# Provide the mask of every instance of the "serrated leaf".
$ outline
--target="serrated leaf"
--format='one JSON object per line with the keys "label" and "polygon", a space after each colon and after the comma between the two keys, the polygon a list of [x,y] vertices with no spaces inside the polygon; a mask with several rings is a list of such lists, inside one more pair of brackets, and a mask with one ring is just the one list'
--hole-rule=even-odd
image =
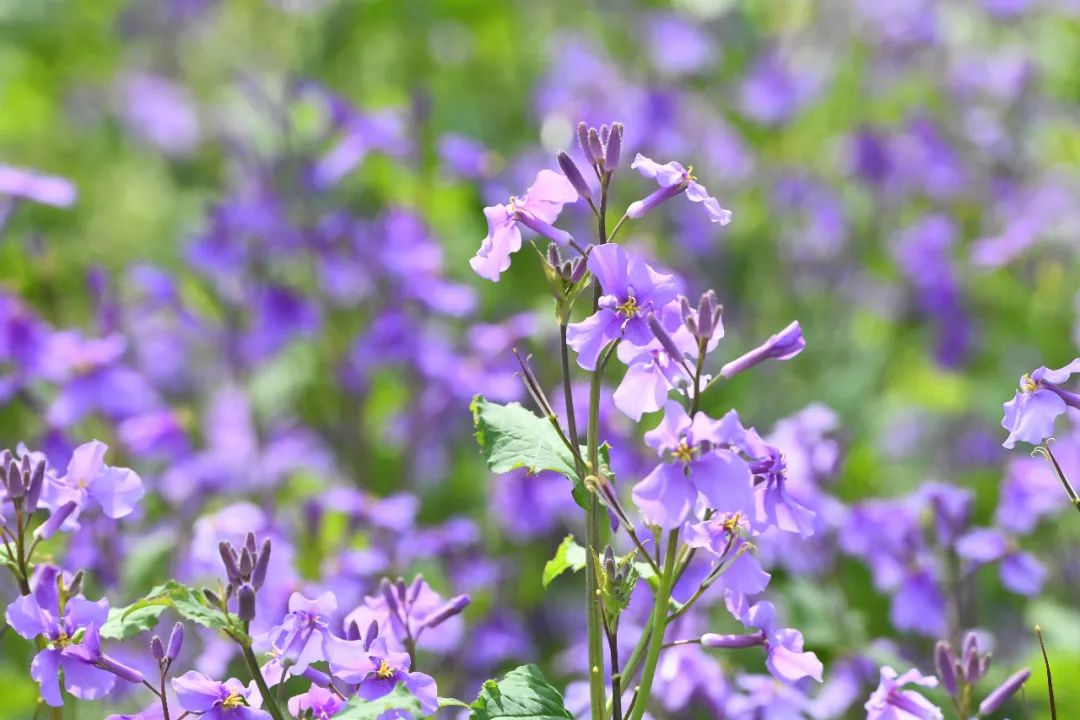
{"label": "serrated leaf", "polygon": [[546,563],[543,572],[542,583],[545,588],[556,578],[567,570],[579,571],[585,567],[587,557],[585,548],[576,543],[573,535],[567,535],[558,548],[554,557]]}
{"label": "serrated leaf", "polygon": [[131,638],[156,626],[161,614],[169,607],[164,604],[146,605],[135,608],[126,607],[110,609],[107,620],[100,628],[100,635],[104,638],[121,640]]}
{"label": "serrated leaf", "polygon": [[524,408],[520,403],[514,402],[503,405],[489,402],[482,395],[476,395],[470,407],[473,413],[476,440],[483,452],[489,468],[496,473],[505,473],[524,466],[531,474],[550,469],[571,478],[577,476],[573,457],[549,421]]}
{"label": "serrated leaf", "polygon": [[531,664],[519,667],[509,673],[500,682],[486,681],[476,701],[471,706],[470,720],[496,720],[513,718],[519,720],[573,720],[573,716],[565,707],[561,694],[549,684],[536,666]]}
{"label": "serrated leaf", "polygon": [[184,619],[204,627],[225,632],[238,640],[246,639],[221,610],[208,605],[201,593],[177,581],[172,580],[153,588],[147,596],[125,608],[119,617],[121,622],[128,622],[133,616],[148,617],[153,611],[160,615],[166,608],[172,608]]}
{"label": "serrated leaf", "polygon": [[377,720],[386,713],[393,710],[401,711],[415,718],[423,717],[423,712],[419,702],[413,694],[405,687],[404,683],[399,683],[390,693],[374,700],[365,700],[355,695],[346,706],[334,716],[335,720]]}
{"label": "serrated leaf", "polygon": [[548,419],[538,416],[515,401],[504,405],[490,402],[478,394],[471,404],[476,438],[489,468],[498,475],[522,467],[532,474],[547,470],[561,474],[572,482],[574,500],[583,507],[587,507],[589,494],[577,472],[574,457]]}

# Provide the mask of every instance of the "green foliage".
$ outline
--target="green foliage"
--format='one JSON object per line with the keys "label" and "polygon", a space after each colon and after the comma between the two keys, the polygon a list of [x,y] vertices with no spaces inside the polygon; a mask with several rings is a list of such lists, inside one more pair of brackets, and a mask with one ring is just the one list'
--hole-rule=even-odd
{"label": "green foliage", "polygon": [[549,684],[536,666],[529,664],[517,668],[509,673],[501,681],[488,680],[471,706],[470,720],[498,720],[504,718],[514,718],[520,720],[572,720],[573,715],[565,708],[561,694]]}
{"label": "green foliage", "polygon": [[500,474],[522,467],[533,473],[549,470],[563,475],[573,483],[575,500],[582,505],[588,493],[577,473],[573,456],[549,420],[539,417],[516,402],[503,405],[487,401],[482,395],[477,395],[470,406],[472,412],[476,439],[491,471]]}
{"label": "green foliage", "polygon": [[421,718],[423,714],[419,702],[403,683],[399,683],[391,692],[384,696],[370,701],[357,697],[353,697],[345,708],[333,717],[342,720],[376,720],[389,710],[401,710],[407,712],[415,718]]}
{"label": "green foliage", "polygon": [[585,567],[587,560],[586,550],[575,541],[573,535],[567,535],[559,546],[554,557],[545,564],[543,572],[542,581],[544,587],[549,586],[552,581],[567,570],[579,571]]}
{"label": "green foliage", "polygon": [[101,631],[105,637],[126,638],[153,627],[160,616],[167,609],[175,610],[182,618],[201,626],[222,632],[239,642],[250,643],[249,639],[231,616],[227,616],[221,609],[211,606],[200,592],[173,579],[154,588],[143,598],[125,608],[117,614],[114,610]]}

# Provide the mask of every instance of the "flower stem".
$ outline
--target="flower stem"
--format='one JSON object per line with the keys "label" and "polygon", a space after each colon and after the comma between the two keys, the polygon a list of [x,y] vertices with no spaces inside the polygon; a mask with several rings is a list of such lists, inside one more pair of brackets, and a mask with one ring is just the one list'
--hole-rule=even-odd
{"label": "flower stem", "polygon": [[651,692],[651,688],[660,654],[664,644],[664,638],[667,625],[667,615],[671,592],[674,581],[678,541],[678,529],[669,532],[663,573],[660,578],[654,601],[652,616],[652,628],[638,692],[639,696],[629,720],[641,720],[647,707]]}
{"label": "flower stem", "polygon": [[[249,644],[245,642],[240,644],[244,659],[262,697],[264,706],[267,712],[272,716],[273,720],[285,720],[271,693],[259,666],[258,661]],[[248,628],[244,627],[245,634]]]}
{"label": "flower stem", "polygon": [[1068,479],[1057,460],[1050,449],[1048,442],[1044,440],[1038,449],[1044,453],[1046,458],[1050,461],[1068,496],[1072,505],[1080,512],[1080,498]]}

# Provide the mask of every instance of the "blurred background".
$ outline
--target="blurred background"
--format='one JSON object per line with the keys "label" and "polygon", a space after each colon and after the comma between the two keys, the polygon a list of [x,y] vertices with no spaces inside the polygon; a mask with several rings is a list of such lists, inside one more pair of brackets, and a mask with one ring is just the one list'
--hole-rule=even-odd
{"label": "blurred background", "polygon": [[[125,605],[166,575],[213,577],[216,539],[256,529],[280,533],[291,562],[283,591],[321,583],[358,602],[380,576],[422,570],[441,593],[474,592],[466,632],[432,652],[456,658],[448,681],[468,697],[491,670],[536,657],[564,687],[576,678],[577,585],[564,579],[545,593],[538,574],[560,539],[580,521],[561,477],[489,477],[470,440],[469,400],[476,392],[501,401],[522,398],[510,348],[528,348],[547,382],[558,381],[554,325],[536,255],[524,247],[498,285],[476,278],[467,264],[486,232],[482,208],[522,192],[559,149],[573,150],[576,122],[625,123],[624,161],[614,184],[615,217],[652,184],[628,168],[634,152],[686,164],[735,219],[722,229],[680,199],[626,228],[619,240],[682,277],[689,296],[714,287],[726,310],[722,359],[731,359],[797,318],[809,344],[804,354],[728,382],[709,399],[710,413],[737,407],[744,421],[805,445],[823,527],[812,545],[761,549],[774,571],[773,592],[822,659],[856,667],[858,657],[899,657],[929,673],[932,641],[977,626],[996,639],[998,674],[1029,665],[1031,717],[1044,717],[1045,682],[1030,628],[1045,628],[1063,717],[1080,711],[1080,528],[1043,461],[1002,448],[1001,409],[1024,371],[1067,364],[1080,352],[1080,3],[1064,0],[678,0],[674,2],[469,2],[465,0],[0,0],[0,447],[27,441],[63,468],[71,445],[96,436],[113,446],[113,464],[135,467],[155,493],[135,521],[88,523],[57,556],[92,571],[95,591]],[[962,563],[945,532],[941,485],[959,489],[963,529],[993,524],[1044,566],[1043,582],[1019,592],[995,571]],[[906,585],[883,578],[856,516],[888,525],[901,509],[912,514],[891,560],[940,589],[941,622],[912,619]],[[0,683],[11,690],[0,717],[27,718],[35,696],[19,638],[3,637]],[[707,679],[668,709],[672,717],[741,717],[727,703],[739,683]],[[625,489],[650,465],[630,439],[637,431],[612,414],[607,425]],[[857,717],[876,680],[852,671],[852,701],[825,717]],[[1080,478],[1079,436],[1062,422],[1055,448]],[[578,237],[589,237],[587,208],[570,206],[560,223]]]}

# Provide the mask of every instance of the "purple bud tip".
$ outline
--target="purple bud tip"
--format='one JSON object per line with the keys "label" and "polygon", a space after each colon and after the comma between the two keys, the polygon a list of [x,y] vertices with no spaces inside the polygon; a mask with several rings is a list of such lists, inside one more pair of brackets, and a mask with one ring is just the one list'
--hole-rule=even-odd
{"label": "purple bud tip", "polygon": [[[379,627],[377,621],[373,620],[369,625],[364,636],[364,645],[365,649],[369,648],[371,645],[377,638],[379,634]],[[357,633],[359,636],[359,629],[357,626]]]}
{"label": "purple bud tip", "polygon": [[1007,700],[1018,691],[1031,675],[1030,670],[1024,669],[1015,673],[1004,681],[1001,685],[989,694],[982,702],[979,707],[979,716],[987,716],[994,712]]}
{"label": "purple bud tip", "polygon": [[587,199],[591,198],[591,191],[585,179],[573,159],[565,151],[560,151],[557,155],[557,161],[564,175],[574,188],[582,199]]}
{"label": "purple bud tip", "polygon": [[682,358],[682,354],[667,330],[663,327],[654,313],[649,313],[647,320],[648,325],[651,330],[664,349],[674,360],[678,360]]}
{"label": "purple bud tip", "polygon": [[166,653],[164,646],[159,636],[155,635],[151,639],[150,645],[151,653],[156,660],[161,661],[165,659]]}
{"label": "purple bud tip", "polygon": [[977,634],[970,632],[965,636],[964,645],[962,671],[967,684],[975,684],[984,676],[983,664],[981,660]]}
{"label": "purple bud tip", "polygon": [[936,674],[942,685],[951,697],[956,697],[958,690],[956,672],[957,660],[952,648],[947,642],[939,641],[936,646],[935,657]]}
{"label": "purple bud tip", "polygon": [[257,590],[261,588],[265,581],[266,576],[271,555],[271,542],[270,538],[266,538],[258,555],[252,574],[252,585]]}
{"label": "purple bud tip", "polygon": [[16,463],[13,461],[9,464],[7,478],[7,486],[9,495],[14,499],[22,498],[26,492],[26,487],[23,480],[23,474]]}
{"label": "purple bud tip", "polygon": [[697,312],[697,326],[699,331],[698,336],[703,339],[710,339],[714,331],[719,320],[720,311],[715,294],[711,289],[701,296]]}
{"label": "purple bud tip", "polygon": [[602,165],[604,159],[605,153],[599,134],[595,128],[591,128],[588,133],[588,143],[589,153],[597,164]]}
{"label": "purple bud tip", "polygon": [[592,164],[596,164],[597,160],[590,151],[589,142],[589,128],[585,122],[579,122],[576,131],[577,138],[579,145],[587,160]]}
{"label": "purple bud tip", "polygon": [[393,586],[388,579],[384,578],[380,583],[380,590],[387,605],[387,609],[392,614],[399,615],[399,602]]}
{"label": "purple bud tip", "polygon": [[101,668],[128,682],[138,684],[143,683],[145,678],[140,671],[108,656],[103,655],[98,663]]}
{"label": "purple bud tip", "polygon": [[613,172],[618,165],[621,154],[621,146],[623,134],[623,125],[617,122],[612,125],[609,136],[605,141],[605,159],[604,164],[608,172]]}
{"label": "purple bud tip", "polygon": [[805,348],[806,344],[802,335],[800,323],[796,321],[790,324],[780,332],[769,338],[765,343],[722,367],[719,375],[727,378],[751,368],[768,359],[786,360],[796,356]]}
{"label": "purple bud tip", "polygon": [[75,501],[70,501],[59,508],[43,523],[35,530],[33,534],[36,539],[46,540],[52,537],[63,525],[76,509],[77,505]]}
{"label": "purple bud tip", "polygon": [[700,641],[703,646],[713,648],[719,648],[732,649],[752,647],[765,644],[765,635],[761,632],[738,635],[724,635],[712,633],[707,633],[701,636]]}
{"label": "purple bud tip", "polygon": [[253,620],[256,612],[255,591],[253,587],[246,583],[240,586],[237,597],[238,608],[237,614],[241,621],[247,622]]}
{"label": "purple bud tip", "polygon": [[235,551],[228,542],[223,541],[219,543],[219,552],[225,568],[227,577],[231,581],[237,579],[242,575],[237,564],[237,556]]}
{"label": "purple bud tip", "polygon": [[245,546],[250,552],[254,554],[257,548],[256,542],[256,538],[254,533],[249,531],[245,537]]}
{"label": "purple bud tip", "polygon": [[325,688],[329,687],[331,680],[330,676],[310,666],[300,674],[315,685],[319,687]]}
{"label": "purple bud tip", "polygon": [[36,512],[43,487],[46,465],[45,461],[40,461],[33,468],[25,502],[25,508],[28,513]]}
{"label": "purple bud tip", "polygon": [[414,577],[408,592],[408,602],[410,605],[416,602],[425,584],[422,574],[416,574]]}
{"label": "purple bud tip", "polygon": [[184,635],[184,625],[178,621],[174,626],[170,635],[165,657],[167,661],[172,662],[178,657],[183,645]]}
{"label": "purple bud tip", "polygon": [[468,595],[460,595],[455,597],[437,609],[430,615],[425,618],[423,626],[429,628],[434,628],[450,618],[459,614],[470,604],[471,600]]}
{"label": "purple bud tip", "polygon": [[254,568],[254,560],[252,556],[252,553],[246,546],[240,554],[239,567],[239,573],[241,578],[250,578],[251,575]]}

